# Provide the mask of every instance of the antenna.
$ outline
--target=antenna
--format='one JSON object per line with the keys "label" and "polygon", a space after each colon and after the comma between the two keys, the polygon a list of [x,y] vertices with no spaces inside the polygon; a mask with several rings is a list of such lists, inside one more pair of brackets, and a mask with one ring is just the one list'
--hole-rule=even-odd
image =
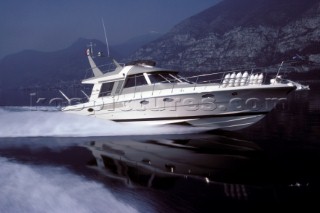
{"label": "antenna", "polygon": [[281,69],[284,63],[284,62],[283,60],[280,66],[276,75],[276,79],[278,77]]}
{"label": "antenna", "polygon": [[110,57],[109,45],[108,42],[106,30],[104,22],[104,20],[105,19],[101,18],[104,31],[105,38],[107,49],[107,56]]}

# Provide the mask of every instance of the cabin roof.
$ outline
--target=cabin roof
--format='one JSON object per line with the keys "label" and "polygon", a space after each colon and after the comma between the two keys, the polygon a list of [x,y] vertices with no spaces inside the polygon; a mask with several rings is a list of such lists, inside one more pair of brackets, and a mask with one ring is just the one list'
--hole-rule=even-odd
{"label": "cabin roof", "polygon": [[133,75],[143,73],[160,72],[178,72],[176,71],[175,71],[167,69],[151,66],[145,65],[135,65],[128,71],[127,75]]}
{"label": "cabin roof", "polygon": [[84,84],[94,84],[101,81],[107,81],[124,79],[125,75],[125,73],[123,71],[126,67],[122,68],[117,68],[113,71],[112,72],[108,72],[104,74],[101,76],[92,77],[87,79],[85,79],[81,82]]}
{"label": "cabin roof", "polygon": [[114,70],[114,71],[106,73],[101,76],[94,77],[86,79],[83,80],[82,83],[87,84],[93,84],[99,82],[109,81],[122,80],[128,75],[134,75],[142,73],[162,72],[172,72],[177,73],[178,71],[171,70],[152,66],[146,65],[128,65],[124,67],[123,68],[119,67]]}

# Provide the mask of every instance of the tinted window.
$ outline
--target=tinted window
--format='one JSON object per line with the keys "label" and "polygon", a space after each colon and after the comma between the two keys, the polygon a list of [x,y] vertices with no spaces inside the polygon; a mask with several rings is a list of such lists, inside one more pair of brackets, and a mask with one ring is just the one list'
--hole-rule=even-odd
{"label": "tinted window", "polygon": [[176,74],[172,73],[168,73],[162,72],[160,73],[148,74],[150,80],[152,84],[157,83],[174,83],[183,82],[183,80],[178,80],[179,78]]}
{"label": "tinted window", "polygon": [[164,83],[170,83],[164,79],[164,78],[157,74],[148,74],[148,76],[152,84],[157,83],[161,83],[159,82]]}
{"label": "tinted window", "polygon": [[127,78],[124,88],[134,87],[135,85],[135,77],[133,76],[131,76]]}
{"label": "tinted window", "polygon": [[114,82],[110,82],[108,83],[103,83],[100,90],[99,97],[102,97],[111,95],[111,92],[113,88]]}
{"label": "tinted window", "polygon": [[139,75],[130,76],[128,77],[126,82],[124,88],[134,87],[136,86],[147,85],[147,82],[143,74],[139,74]]}
{"label": "tinted window", "polygon": [[174,83],[179,82],[175,77],[174,79],[174,75],[167,73],[160,73],[162,74],[158,74],[167,81],[171,83]]}
{"label": "tinted window", "polygon": [[147,82],[144,76],[145,75],[137,75],[136,78],[136,86],[147,85]]}

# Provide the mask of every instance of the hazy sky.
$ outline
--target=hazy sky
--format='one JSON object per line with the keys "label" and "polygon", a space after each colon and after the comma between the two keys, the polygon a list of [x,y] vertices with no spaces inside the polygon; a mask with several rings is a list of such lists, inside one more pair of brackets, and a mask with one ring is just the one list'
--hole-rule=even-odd
{"label": "hazy sky", "polygon": [[168,31],[176,24],[184,19],[197,13],[215,4],[218,0],[0,0],[0,27],[1,31],[0,38],[0,59],[5,55],[17,52],[26,49],[32,49],[44,51],[49,51],[62,49],[70,45],[80,37],[104,40],[104,35],[101,20],[103,17],[107,30],[108,38],[110,45],[120,43],[133,37],[153,31],[164,33]]}

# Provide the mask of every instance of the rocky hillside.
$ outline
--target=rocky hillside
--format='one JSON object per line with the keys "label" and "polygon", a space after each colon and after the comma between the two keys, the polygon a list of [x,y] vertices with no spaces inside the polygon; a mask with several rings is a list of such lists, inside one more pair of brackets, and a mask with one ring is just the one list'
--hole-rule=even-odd
{"label": "rocky hillside", "polygon": [[141,48],[132,55],[130,59],[151,59],[155,60],[163,66],[169,67],[173,67],[185,70],[213,71],[214,70],[256,66],[263,67],[281,63],[281,61],[291,59],[294,55],[307,56],[307,59],[319,63],[320,59],[320,0],[223,0],[222,2],[184,21],[173,28],[169,33]]}

